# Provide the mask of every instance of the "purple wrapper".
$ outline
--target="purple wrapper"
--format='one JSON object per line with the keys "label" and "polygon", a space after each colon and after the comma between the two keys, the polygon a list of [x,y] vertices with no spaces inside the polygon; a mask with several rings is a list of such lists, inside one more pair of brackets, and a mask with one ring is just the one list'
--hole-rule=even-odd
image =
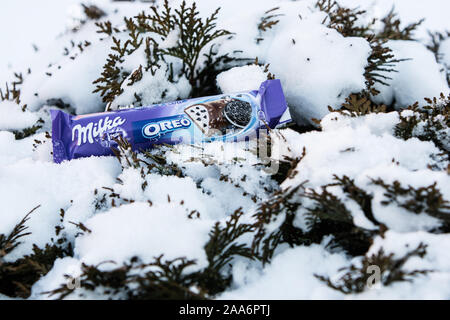
{"label": "purple wrapper", "polygon": [[219,140],[226,141],[239,141],[255,135],[258,129],[267,126],[274,129],[278,124],[283,113],[287,110],[287,106],[281,85],[280,80],[269,80],[262,83],[258,90],[191,99],[131,109],[77,116],[70,115],[59,110],[51,110],[52,128],[53,156],[55,163],[84,157],[113,155],[112,148],[118,145],[115,140],[119,135],[129,141],[134,151],[146,150],[155,144],[199,143]]}

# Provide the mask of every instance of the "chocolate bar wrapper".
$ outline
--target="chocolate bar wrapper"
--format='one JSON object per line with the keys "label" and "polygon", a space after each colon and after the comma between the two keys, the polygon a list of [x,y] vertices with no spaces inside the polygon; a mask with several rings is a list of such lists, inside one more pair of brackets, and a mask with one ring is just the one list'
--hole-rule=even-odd
{"label": "chocolate bar wrapper", "polygon": [[267,127],[274,128],[280,123],[280,119],[287,110],[287,106],[281,85],[280,80],[269,80],[262,83],[258,90],[191,99],[130,109],[83,115],[73,116],[59,110],[51,110],[52,128],[53,156],[55,163],[84,157],[113,155],[112,149],[117,145],[116,139],[121,136],[129,141],[134,151],[140,151],[145,150],[156,144],[199,143],[219,140],[226,141],[241,141],[255,136],[258,129]]}

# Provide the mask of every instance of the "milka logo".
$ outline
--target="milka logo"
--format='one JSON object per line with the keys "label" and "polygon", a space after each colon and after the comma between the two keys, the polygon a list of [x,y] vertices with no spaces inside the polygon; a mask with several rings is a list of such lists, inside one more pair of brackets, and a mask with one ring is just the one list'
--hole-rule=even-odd
{"label": "milka logo", "polygon": [[106,131],[108,131],[122,125],[126,122],[126,119],[123,119],[118,116],[111,121],[108,116],[104,119],[100,119],[97,123],[92,122],[87,124],[86,126],[82,126],[79,124],[75,126],[72,131],[72,142],[78,137],[77,144],[78,146],[87,142],[91,144],[94,143],[94,139]]}
{"label": "milka logo", "polygon": [[166,120],[155,122],[150,123],[145,125],[142,129],[143,136],[147,138],[154,138],[165,133],[173,131],[179,129],[187,128],[191,125],[191,121],[186,118],[181,118],[183,119]]}

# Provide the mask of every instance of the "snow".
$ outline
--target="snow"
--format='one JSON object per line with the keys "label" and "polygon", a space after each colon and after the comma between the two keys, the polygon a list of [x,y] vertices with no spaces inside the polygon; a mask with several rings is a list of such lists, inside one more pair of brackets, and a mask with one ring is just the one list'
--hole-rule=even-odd
{"label": "snow", "polygon": [[[398,72],[390,73],[382,73],[393,79],[386,82],[391,86],[384,86],[378,85],[377,89],[381,91],[380,95],[375,97],[375,101],[389,105],[393,103],[399,108],[414,104],[417,100],[422,106],[425,102],[423,97],[434,97],[438,96],[442,93],[447,96],[450,91],[445,78],[441,75],[440,68],[432,52],[428,51],[425,46],[420,43],[413,41],[389,41],[388,46],[392,49],[396,59],[408,59],[410,60],[399,62],[395,68]],[[426,79],[426,81],[421,81],[421,79]]]}
{"label": "snow", "polygon": [[370,290],[357,298],[362,299],[374,299],[378,298],[389,299],[448,299],[450,292],[448,286],[448,281],[450,280],[449,247],[449,235],[435,235],[421,231],[408,233],[400,233],[389,231],[385,235],[384,240],[380,237],[376,238],[368,254],[376,253],[382,247],[387,250],[387,254],[392,253],[397,257],[401,257],[409,251],[416,248],[421,243],[427,245],[427,253],[423,259],[412,259],[407,262],[404,269],[409,271],[418,270],[433,270],[433,272],[420,276],[413,286],[411,283],[399,283],[389,288],[383,288],[383,290]]}
{"label": "snow", "polygon": [[450,38],[446,38],[448,39],[444,40],[441,42],[438,54],[440,58],[440,62],[447,68],[447,74],[450,73]]}
{"label": "snow", "polygon": [[180,36],[180,31],[177,27],[176,29],[170,32],[164,40],[160,43],[159,47],[162,49],[168,49],[176,46],[179,40]]}
{"label": "snow", "polygon": [[33,126],[39,119],[36,113],[32,113],[27,110],[24,112],[19,108],[15,102],[5,101],[0,103],[0,130],[20,130],[29,127]]}
{"label": "snow", "polygon": [[[227,15],[225,19],[227,26],[232,26],[231,31],[237,33],[235,37],[222,45],[221,51],[243,50],[241,57],[258,57],[260,63],[270,64],[269,71],[281,80],[293,119],[302,123],[310,124],[312,118],[321,119],[328,111],[328,105],[339,107],[345,100],[349,93],[359,91],[365,87],[363,74],[370,51],[369,43],[361,38],[345,38],[335,30],[327,28],[321,23],[325,17],[324,13],[311,10],[313,6],[311,1],[286,2],[264,1],[262,5],[248,10],[242,10],[239,14]],[[279,21],[274,27],[263,33],[256,28],[234,30],[244,21],[253,22],[256,26],[264,12],[277,6],[281,7],[272,14],[280,14]],[[264,38],[259,44],[254,40],[259,38]],[[219,85],[223,87],[223,80]]]}
{"label": "snow", "polygon": [[95,265],[104,261],[112,260],[119,264],[125,262],[137,255],[145,261],[150,261],[164,253],[164,258],[169,260],[184,256],[197,260],[197,267],[201,268],[207,265],[206,257],[203,248],[208,239],[208,234],[212,224],[209,220],[197,219],[189,219],[183,207],[177,203],[173,204],[168,203],[166,198],[166,203],[160,202],[151,207],[146,203],[138,203],[126,205],[112,209],[107,213],[99,214],[87,221],[86,226],[94,232],[75,241],[75,255],[84,263]]}
{"label": "snow", "polygon": [[[408,186],[418,187],[431,185],[436,181],[445,198],[450,198],[449,180],[446,171],[430,171],[427,166],[433,161],[431,155],[441,153],[431,142],[423,142],[415,138],[404,141],[393,136],[393,128],[399,120],[396,112],[383,114],[372,114],[357,118],[346,117],[340,114],[332,113],[326,116],[321,123],[323,132],[311,132],[303,134],[299,134],[289,129],[279,131],[289,141],[295,141],[295,145],[287,144],[279,136],[275,136],[275,143],[280,144],[281,155],[288,155],[292,158],[299,157],[302,149],[306,148],[306,155],[296,168],[298,172],[295,178],[286,180],[281,187],[286,188],[296,186],[306,181],[308,187],[317,188],[330,182],[334,174],[340,177],[345,175],[355,180],[356,185],[373,192],[376,205],[372,208],[376,219],[380,221],[393,230],[404,232],[428,229],[441,225],[437,220],[425,215],[411,215],[401,209],[387,208],[379,203],[384,199],[384,190],[371,184],[371,179],[381,178],[387,183],[391,183],[397,180]],[[304,228],[304,221],[298,220],[298,226]],[[366,227],[365,222],[361,220],[361,226]],[[355,223],[360,224],[359,220],[355,219]],[[287,148],[295,151],[289,152]]]}
{"label": "snow", "polygon": [[[179,145],[151,150],[153,155],[163,155],[166,163],[148,173],[132,167],[123,168],[115,157],[93,157],[56,164],[52,163],[52,143],[46,134],[51,128],[48,110],[58,107],[58,99],[71,106],[67,111],[78,114],[102,111],[106,106],[93,83],[100,75],[113,42],[111,38],[96,32],[95,21],[87,21],[79,1],[68,0],[36,5],[26,0],[2,4],[0,26],[11,26],[11,32],[0,34],[0,41],[9,43],[0,54],[0,81],[11,80],[12,70],[24,73],[20,105],[10,101],[0,101],[0,200],[0,234],[7,235],[28,212],[38,206],[26,224],[31,234],[20,240],[24,242],[4,258],[5,262],[12,262],[32,252],[33,243],[42,248],[56,238],[55,227],[61,227],[63,236],[74,246],[74,256],[57,259],[49,272],[33,285],[31,299],[52,298],[41,294],[68,283],[64,275],[80,276],[82,263],[93,265],[112,260],[116,263],[101,264],[102,271],[116,268],[137,255],[146,264],[162,254],[167,260],[185,256],[198,262],[187,271],[198,271],[208,265],[204,248],[214,223],[224,224],[233,212],[242,208],[241,222],[253,223],[258,206],[275,192],[300,185],[319,192],[324,184],[333,183],[333,175],[347,176],[373,197],[372,208],[374,218],[389,228],[384,237],[376,236],[366,256],[376,252],[381,248],[399,258],[422,242],[428,245],[426,256],[409,260],[404,269],[434,269],[432,273],[419,276],[412,281],[384,286],[358,294],[344,295],[328,287],[313,275],[320,274],[335,279],[341,274],[339,270],[362,258],[353,258],[341,250],[328,250],[327,243],[332,237],[325,237],[320,244],[294,246],[280,245],[270,263],[264,264],[239,257],[231,261],[232,285],[215,299],[450,299],[450,235],[430,233],[443,222],[424,213],[413,214],[394,203],[384,204],[387,192],[370,179],[383,179],[386,183],[401,182],[402,186],[417,188],[436,184],[445,200],[450,200],[450,183],[447,160],[440,160],[442,151],[431,142],[412,138],[404,141],[393,134],[400,119],[398,111],[354,117],[328,111],[328,105],[338,109],[347,96],[366,88],[364,72],[371,49],[368,42],[361,38],[345,37],[322,23],[325,14],[315,9],[313,0],[295,1],[268,0],[252,1],[197,1],[199,13],[206,18],[220,5],[217,27],[229,30],[233,36],[216,39],[212,44],[219,55],[227,53],[251,62],[257,57],[260,65],[234,65],[217,76],[216,85],[224,93],[254,90],[268,77],[265,68],[281,80],[292,117],[299,125],[312,123],[313,118],[320,120],[321,130],[301,133],[289,128],[271,130],[272,161],[300,158],[304,147],[307,153],[294,169],[297,173],[279,184],[255,154],[256,146],[253,142],[226,143],[216,142],[200,145]],[[388,73],[390,86],[376,85],[381,93],[374,99],[400,110],[422,99],[450,93],[444,72],[450,69],[450,40],[443,41],[439,50],[439,64],[427,47],[426,30],[443,31],[450,28],[448,17],[449,2],[442,0],[419,1],[396,0],[395,4],[403,25],[427,17],[417,31],[418,41],[391,40],[387,43],[397,59],[410,59],[396,64],[396,73]],[[130,76],[122,85],[123,92],[109,106],[114,109],[134,104],[135,94],[139,94],[144,105],[187,98],[193,88],[184,74],[168,82],[168,66],[181,71],[181,60],[166,56],[154,74],[146,71],[140,81],[130,86]],[[124,29],[123,17],[135,15],[148,7],[150,3],[91,1],[101,7],[115,26]],[[373,231],[378,229],[355,202],[337,186],[327,189],[341,200],[351,213],[355,225]],[[338,0],[342,4],[367,9],[366,20],[384,16],[392,7],[394,0],[373,0],[363,3],[353,0]],[[131,74],[146,64],[143,47],[119,63],[121,70]],[[279,22],[264,32],[257,27],[266,11],[276,7]],[[13,132],[32,127],[40,118],[44,122],[36,134],[17,141]],[[181,40],[178,29],[163,39],[155,38],[161,48],[171,48]],[[297,213],[293,224],[304,231],[308,230],[306,215]],[[102,299],[110,298],[98,289],[93,292],[82,292],[87,298]],[[282,221],[278,218],[267,226],[268,231],[277,229]],[[74,223],[83,223],[91,232],[81,233]],[[239,242],[250,246],[252,238],[247,234]],[[208,45],[202,52],[196,71],[204,61]],[[163,174],[175,166],[181,174]],[[40,50],[34,54],[30,43],[36,43]],[[126,33],[119,33],[117,37],[125,41]],[[80,299],[78,292],[66,298]],[[402,116],[413,115],[412,111],[404,110]],[[175,0],[171,4],[176,7],[182,0]],[[20,10],[24,19],[15,19]]]}
{"label": "snow", "polygon": [[365,86],[364,71],[370,51],[368,42],[360,38],[345,38],[336,31],[329,29],[322,25],[323,15],[319,14],[298,21],[293,18],[298,15],[299,11],[289,10],[283,20],[291,23],[280,23],[279,30],[280,36],[275,36],[264,60],[270,63],[270,71],[282,80],[283,89],[287,97],[287,101],[290,107],[291,115],[296,122],[311,122],[312,118],[320,119],[327,114],[329,105],[339,107],[350,93],[362,90]]}
{"label": "snow", "polygon": [[[42,247],[54,236],[54,227],[58,224],[60,209],[69,207],[71,202],[93,203],[94,197],[94,189],[110,184],[113,180],[119,169],[115,159],[92,158],[59,165],[53,163],[36,161],[32,160],[31,155],[20,157],[6,163],[2,155],[2,163],[0,185],[0,201],[5,204],[5,214],[1,214],[0,233],[9,233],[17,222],[36,206],[41,205],[31,216],[30,220],[27,224],[33,232],[28,238],[26,242],[5,258],[9,261],[13,261],[25,254],[31,253],[32,243]],[[91,204],[86,212],[81,214],[88,214],[94,210]],[[14,154],[16,150],[12,149],[10,144],[10,152]],[[18,201],[18,195],[22,195]]]}
{"label": "snow", "polygon": [[350,0],[340,0],[339,3],[352,8],[357,7],[367,10],[372,16],[380,19],[384,17],[394,8],[402,22],[400,26],[402,28],[411,23],[419,22],[422,18],[426,18],[416,31],[415,36],[422,41],[428,41],[428,31],[442,31],[450,29],[450,23],[448,19],[447,11],[450,10],[450,2],[443,0],[428,0],[427,2],[412,0],[370,0],[366,1]]}
{"label": "snow", "polygon": [[42,294],[48,288],[54,288],[58,287],[62,284],[68,284],[69,280],[64,276],[66,275],[72,277],[73,280],[80,276],[81,272],[80,268],[81,264],[79,260],[74,258],[68,257],[63,258],[58,258],[54,263],[53,267],[48,274],[37,281],[33,287],[31,297],[34,299],[42,299],[46,296]]}
{"label": "snow", "polygon": [[267,76],[264,72],[263,67],[256,65],[250,65],[246,66],[232,68],[219,74],[217,78],[217,82],[218,86],[223,93],[231,93],[245,91],[249,91],[258,89],[260,85],[263,81],[267,80]]}
{"label": "snow", "polygon": [[[313,245],[309,247],[298,247],[284,252],[277,255],[276,259],[258,276],[254,276],[255,270],[249,268],[242,273],[246,276],[251,278],[247,281],[242,281],[240,289],[232,290],[220,296],[220,299],[242,299],[242,298],[258,300],[273,300],[324,299],[335,299],[342,298],[342,295],[335,292],[329,288],[322,286],[314,274],[328,273],[336,267],[345,265],[346,260],[344,256],[340,254],[331,254],[327,252],[320,245]],[[302,277],[293,276],[302,274]],[[324,259],[328,262],[323,264]]]}
{"label": "snow", "polygon": [[[14,68],[14,72],[21,72],[26,80],[21,88],[21,102],[28,105],[29,109],[33,111],[40,109],[43,105],[48,104],[50,99],[61,99],[66,104],[70,104],[77,114],[83,114],[101,111],[105,108],[100,96],[91,92],[96,88],[93,83],[100,75],[112,42],[110,38],[106,39],[98,34],[95,23],[103,20],[93,21],[88,21],[76,32],[71,32],[74,11],[80,11],[80,1],[70,1],[71,5],[66,5],[62,8],[55,8],[55,14],[60,10],[59,15],[65,18],[56,41],[50,41],[36,53],[26,55],[20,66]],[[123,16],[133,16],[149,6],[141,3],[131,6],[127,6],[122,3],[116,3],[104,10],[109,14],[103,19],[110,19],[116,24],[123,24]],[[96,4],[109,3],[105,0],[97,0]],[[63,9],[69,10],[69,16],[65,15]],[[82,51],[77,45],[83,44]],[[84,45],[87,40],[91,45]],[[67,20],[69,26],[64,26]],[[5,78],[0,78],[9,80],[9,75]],[[41,30],[46,30],[44,25]],[[32,73],[27,73],[29,68]],[[56,38],[55,34],[51,39]]]}
{"label": "snow", "polygon": [[[277,76],[282,82],[293,119],[300,123],[309,124],[313,118],[322,119],[328,112],[328,105],[339,108],[349,94],[365,88],[364,70],[370,50],[368,43],[361,38],[344,38],[336,30],[327,28],[322,24],[324,13],[313,10],[313,1],[289,2],[285,1],[265,0],[256,7],[250,3],[246,4],[252,10],[241,10],[236,14],[232,4],[223,7],[219,14],[218,27],[226,28],[235,33],[230,40],[219,39],[213,44],[220,44],[219,53],[241,50],[240,57],[253,59],[258,56],[260,63],[270,64],[269,71]],[[36,110],[53,98],[59,98],[73,107],[78,114],[101,111],[105,106],[98,94],[90,94],[96,88],[92,83],[101,72],[107,50],[112,44],[111,39],[100,40],[93,21],[87,21],[76,34],[65,33],[61,35],[56,43],[42,49],[29,58],[33,65],[32,73],[28,76],[22,91],[24,103],[28,104],[31,110]],[[398,107],[404,107],[427,96],[433,96],[437,92],[448,92],[448,87],[431,55],[421,44],[392,41],[397,58],[412,58],[413,60],[398,64],[399,73],[388,75],[395,77],[391,87],[381,87],[382,93],[377,99],[386,103],[394,101]],[[142,104],[151,104],[163,101],[171,101],[187,97],[191,89],[187,80],[183,77],[170,84],[166,79],[167,64],[162,63],[155,75],[145,74],[142,80],[130,87],[127,79],[123,85],[124,93],[116,98],[111,105],[112,109],[133,104],[136,93],[142,96]],[[262,74],[251,73],[249,68],[249,80],[243,77],[236,81],[236,77],[226,73],[218,78],[218,84],[225,92],[242,91],[245,86],[254,89],[257,81],[263,79]],[[104,10],[110,14],[106,17],[119,26],[123,16],[136,14],[148,5],[141,3],[131,6],[115,2],[114,9],[118,8],[117,12],[105,5]],[[262,33],[256,27],[265,11],[276,7],[280,8],[272,13],[280,15],[278,24]],[[124,70],[131,73],[144,63],[143,47],[132,55],[137,57],[128,59],[123,65]],[[68,10],[70,14],[69,25],[83,20],[83,13],[80,6],[73,3]],[[179,40],[176,29],[164,39],[155,38],[161,47],[169,48]],[[216,7],[215,2],[201,2],[197,5],[202,15],[210,14]],[[367,8],[379,8],[370,12],[375,16],[386,13],[388,1],[382,1],[374,7],[373,3]],[[71,49],[70,39],[77,45],[86,40],[92,44],[81,51],[76,46]],[[430,79],[425,86],[417,88],[412,85],[424,76]],[[64,47],[70,48],[70,54],[62,58],[54,54],[63,52]],[[403,9],[405,5],[401,3],[403,11],[414,11],[416,16],[420,11],[414,5],[412,9]],[[179,68],[179,61],[175,61],[174,68]],[[248,29],[248,23],[254,27]],[[34,96],[38,90],[40,96]],[[76,57],[75,64],[71,58]],[[83,73],[76,72],[84,69]]]}
{"label": "snow", "polygon": [[[75,109],[78,114],[83,114],[102,110],[101,105],[101,101],[99,97],[90,93],[96,88],[92,83],[98,76],[101,72],[105,56],[100,54],[99,51],[107,51],[110,45],[106,43],[97,44],[96,50],[91,47],[85,48],[83,53],[77,56],[76,64],[73,63],[69,56],[64,59],[45,71],[45,73],[52,74],[49,76],[43,72],[33,72],[28,78],[23,90],[24,94],[23,100],[29,102],[31,109],[36,109],[53,97],[58,97],[71,106],[76,106]],[[86,71],[82,73],[76,71],[81,69]],[[39,92],[39,97],[34,95],[35,92]]]}
{"label": "snow", "polygon": [[[0,55],[0,82],[2,83],[9,78],[10,73],[25,66],[35,59],[36,55],[33,45],[36,45],[39,51],[44,50],[49,46],[53,46],[54,40],[64,32],[66,27],[70,28],[73,24],[69,23],[72,19],[67,19],[77,11],[80,18],[82,16],[79,4],[83,2],[79,0],[62,0],[58,1],[50,0],[43,0],[38,5],[32,0],[16,0],[14,1],[3,1],[0,13],[0,19],[2,26],[8,27],[8,32],[2,32],[0,35],[0,41],[9,45],[3,46]],[[108,0],[90,0],[89,2],[100,6],[108,2]],[[20,14],[21,19],[15,18]]]}
{"label": "snow", "polygon": [[[178,82],[172,83],[167,80],[166,70],[167,66],[163,63],[160,64],[164,65],[156,71],[155,76],[150,73],[144,74],[142,80],[138,82],[131,88],[129,86],[130,80],[127,78],[121,88],[125,90],[122,94],[115,98],[111,105],[112,110],[117,109],[120,107],[129,105],[131,101],[135,101],[135,93],[140,94],[142,100],[141,105],[149,105],[162,102],[161,97],[164,97],[164,101],[172,101],[187,97],[191,91],[191,87],[188,81],[185,77],[180,78]],[[134,71],[138,69],[133,69]]]}
{"label": "snow", "polygon": [[[2,21],[2,26],[8,26],[8,32],[1,32],[1,41],[9,46],[2,46],[0,58],[0,74],[1,84],[6,80],[6,73],[21,63],[33,54],[33,48],[31,44],[34,43],[39,47],[47,45],[61,32],[61,26],[64,26],[66,18],[64,13],[70,0],[56,1],[46,0],[42,2],[40,6],[30,6],[33,1],[27,0],[19,0],[17,1],[5,1],[0,12],[0,21]],[[16,19],[16,15],[20,12],[22,19]],[[52,6],[54,10],[48,10],[48,6]],[[17,41],[17,39],[27,39],[27,41]],[[52,14],[54,14],[53,19],[49,19]],[[42,19],[45,15],[48,19]],[[27,21],[26,25],[23,21]]]}

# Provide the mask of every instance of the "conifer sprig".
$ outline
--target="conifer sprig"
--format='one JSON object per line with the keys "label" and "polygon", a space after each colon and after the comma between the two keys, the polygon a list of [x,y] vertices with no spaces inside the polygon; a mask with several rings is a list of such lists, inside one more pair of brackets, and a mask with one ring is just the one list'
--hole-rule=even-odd
{"label": "conifer sprig", "polygon": [[183,72],[192,85],[196,87],[195,78],[198,60],[203,49],[215,39],[231,34],[229,31],[216,28],[216,21],[220,8],[218,8],[208,17],[204,20],[200,18],[195,2],[189,7],[184,0],[179,9],[172,11],[167,0],[165,0],[162,10],[160,11],[155,7],[151,7],[153,14],[149,15],[142,13],[136,17],[139,30],[143,32],[152,32],[161,36],[165,39],[173,32],[177,33],[179,38],[175,46],[169,48],[161,49],[161,53],[179,58],[183,61]]}
{"label": "conifer sprig", "polygon": [[413,257],[423,258],[426,254],[426,245],[421,243],[414,249],[409,251],[403,256],[399,258],[395,257],[393,253],[386,254],[384,248],[380,248],[378,252],[368,256],[364,256],[361,265],[355,265],[353,264],[349,267],[339,270],[345,273],[336,281],[332,281],[329,277],[315,274],[315,277],[322,281],[328,286],[345,294],[355,294],[363,292],[367,290],[369,286],[375,284],[369,279],[372,275],[371,268],[376,266],[381,272],[379,281],[381,285],[388,286],[397,282],[412,281],[414,277],[432,272],[431,270],[417,270],[407,271],[403,269],[404,265]]}

